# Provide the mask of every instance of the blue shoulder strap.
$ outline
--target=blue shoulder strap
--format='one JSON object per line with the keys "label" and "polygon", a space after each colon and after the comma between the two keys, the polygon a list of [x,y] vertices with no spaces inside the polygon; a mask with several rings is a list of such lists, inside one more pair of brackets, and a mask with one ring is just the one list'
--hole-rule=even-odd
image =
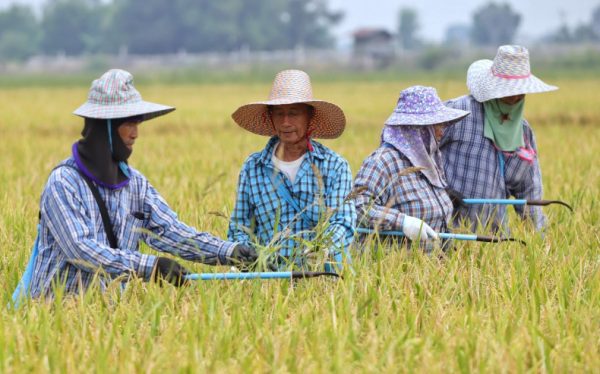
{"label": "blue shoulder strap", "polygon": [[38,246],[40,235],[40,226],[38,223],[37,230],[37,236],[35,241],[33,247],[30,259],[24,272],[21,279],[18,284],[12,295],[13,304],[16,309],[19,305],[21,298],[29,296],[30,286],[35,264],[38,253]]}
{"label": "blue shoulder strap", "polygon": [[278,195],[290,205],[291,205],[297,214],[300,214],[303,220],[307,225],[312,226],[313,222],[308,215],[306,210],[301,209],[300,205],[298,203],[292,196],[285,184],[280,178],[280,173],[278,173],[276,178],[273,179],[273,184],[277,185],[277,191]]}

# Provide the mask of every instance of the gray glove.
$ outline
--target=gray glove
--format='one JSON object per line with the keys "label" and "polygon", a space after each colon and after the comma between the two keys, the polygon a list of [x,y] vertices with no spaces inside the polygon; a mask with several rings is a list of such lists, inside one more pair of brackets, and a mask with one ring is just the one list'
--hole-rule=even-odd
{"label": "gray glove", "polygon": [[243,264],[250,264],[254,262],[258,259],[258,255],[256,251],[253,247],[243,244],[239,244],[234,247],[231,256],[231,258]]}

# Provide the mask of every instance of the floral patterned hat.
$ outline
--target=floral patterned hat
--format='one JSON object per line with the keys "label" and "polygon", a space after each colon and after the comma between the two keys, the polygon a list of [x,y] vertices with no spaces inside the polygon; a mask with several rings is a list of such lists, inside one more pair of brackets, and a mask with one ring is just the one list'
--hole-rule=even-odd
{"label": "floral patterned hat", "polygon": [[268,106],[301,103],[311,105],[315,110],[309,128],[314,138],[323,138],[330,139],[339,137],[343,133],[346,123],[345,116],[341,108],[334,104],[313,98],[311,83],[308,74],[299,70],[283,70],[276,75],[268,100],[247,104],[240,107],[231,115],[234,120],[240,127],[256,134],[270,136],[275,135],[275,129],[268,112]]}
{"label": "floral patterned hat", "polygon": [[402,91],[398,100],[397,105],[393,112],[386,121],[384,125],[394,126],[407,125],[418,126],[422,126],[456,122],[470,114],[470,112],[446,107],[438,96],[435,88],[422,86],[412,86]]}
{"label": "floral patterned hat", "polygon": [[141,95],[133,85],[133,77],[129,72],[118,69],[111,69],[105,73],[98,79],[94,80],[89,91],[87,101],[72,113],[85,118],[102,119],[110,119],[123,118],[135,116],[143,116],[144,121],[168,113],[176,109],[174,107],[143,101]]}

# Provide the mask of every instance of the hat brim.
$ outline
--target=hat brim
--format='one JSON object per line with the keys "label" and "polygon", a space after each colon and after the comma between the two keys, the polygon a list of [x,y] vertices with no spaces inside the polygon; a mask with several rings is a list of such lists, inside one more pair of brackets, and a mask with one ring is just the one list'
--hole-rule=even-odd
{"label": "hat brim", "polygon": [[241,127],[251,132],[259,135],[268,136],[277,135],[271,119],[268,113],[268,107],[271,106],[291,104],[306,104],[310,105],[315,109],[309,127],[312,131],[310,136],[314,138],[331,139],[339,137],[343,132],[345,128],[346,121],[344,113],[337,105],[324,101],[319,100],[303,101],[280,99],[276,100],[257,102],[244,105],[238,108],[232,115],[233,120]]}
{"label": "hat brim", "polygon": [[136,116],[143,116],[144,121],[164,115],[176,109],[173,107],[167,106],[150,102],[140,101],[139,102],[116,105],[106,105],[94,104],[86,102],[74,111],[73,114],[86,118],[99,119],[109,119],[124,118]]}
{"label": "hat brim", "polygon": [[540,93],[553,91],[558,89],[558,87],[547,84],[532,74],[526,78],[517,79],[500,77],[493,75],[491,69],[493,61],[489,60],[477,60],[469,67],[467,75],[467,86],[472,96],[479,102],[483,102],[494,99],[516,95]]}
{"label": "hat brim", "polygon": [[386,121],[384,125],[393,126],[425,126],[446,123],[449,125],[454,123],[466,117],[470,112],[442,106],[438,111],[424,114],[415,114],[403,113],[394,111]]}

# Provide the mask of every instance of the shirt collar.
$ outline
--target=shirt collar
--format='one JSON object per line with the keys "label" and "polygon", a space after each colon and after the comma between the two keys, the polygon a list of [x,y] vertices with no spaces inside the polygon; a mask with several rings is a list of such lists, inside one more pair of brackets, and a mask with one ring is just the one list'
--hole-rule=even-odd
{"label": "shirt collar", "polygon": [[[276,136],[272,136],[269,140],[260,155],[260,161],[265,165],[272,165],[272,156],[276,146],[280,139]],[[307,157],[310,159],[314,157],[321,160],[325,158],[324,150],[322,145],[315,141],[311,139],[312,144],[314,149],[312,152],[307,152]]]}

